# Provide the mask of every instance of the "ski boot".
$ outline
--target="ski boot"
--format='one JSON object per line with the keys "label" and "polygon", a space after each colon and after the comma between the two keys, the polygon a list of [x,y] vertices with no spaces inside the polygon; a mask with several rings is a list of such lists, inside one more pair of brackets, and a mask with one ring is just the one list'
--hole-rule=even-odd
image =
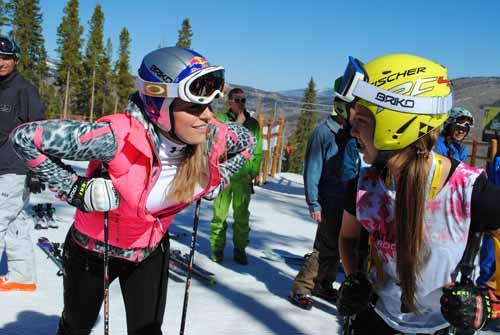
{"label": "ski boot", "polygon": [[307,310],[311,310],[314,301],[313,301],[312,297],[308,294],[297,293],[291,292],[288,297],[289,301],[293,304],[303,309]]}
{"label": "ski boot", "polygon": [[324,282],[322,283],[316,283],[312,291],[312,295],[320,298],[331,303],[335,303],[337,299],[338,291],[332,287],[332,283]]}
{"label": "ski boot", "polygon": [[224,256],[223,251],[217,250],[213,250],[211,253],[210,259],[214,262],[218,263],[222,263],[223,261]]}
{"label": "ski boot", "polygon": [[241,265],[248,265],[248,261],[247,256],[245,250],[236,249],[236,247],[233,251],[233,258],[235,262]]}
{"label": "ski boot", "polygon": [[44,229],[48,229],[49,226],[44,212],[43,204],[38,204],[33,207],[33,215],[35,223],[35,229],[39,230]]}
{"label": "ski boot", "polygon": [[54,211],[55,213],[55,208],[53,207],[51,203],[46,203],[45,206],[45,215],[47,223],[49,228],[54,228],[54,229],[58,228],[58,225],[55,220],[53,216]]}

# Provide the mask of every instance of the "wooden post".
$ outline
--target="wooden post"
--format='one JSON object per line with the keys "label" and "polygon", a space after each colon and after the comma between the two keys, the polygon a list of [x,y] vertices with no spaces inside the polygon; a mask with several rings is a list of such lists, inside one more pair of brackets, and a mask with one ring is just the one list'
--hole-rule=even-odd
{"label": "wooden post", "polygon": [[279,127],[278,130],[276,146],[275,145],[273,156],[271,167],[271,176],[274,177],[277,171],[278,165],[281,158],[282,144],[282,138],[284,125],[285,121],[283,115],[277,123]]}
{"label": "wooden post", "polygon": [[489,142],[491,143],[490,148],[488,162],[488,164],[490,164],[494,162],[497,152],[497,140],[495,139],[493,139]]}
{"label": "wooden post", "polygon": [[[265,120],[264,116],[260,113],[259,112],[258,119],[258,123],[262,134],[263,129],[265,121]],[[263,164],[262,163],[259,169],[259,172],[255,179],[254,184],[256,185],[260,185],[260,179],[261,181],[260,175],[262,171],[262,168]]]}
{"label": "wooden post", "polygon": [[477,141],[474,139],[472,143],[471,153],[470,164],[471,166],[475,166],[476,160],[477,150],[478,148]]}
{"label": "wooden post", "polygon": [[267,126],[267,136],[266,134],[267,142],[267,150],[263,152],[264,156],[263,162],[263,166],[262,183],[265,184],[267,183],[268,169],[271,150],[271,144],[272,132],[273,120],[269,118]]}

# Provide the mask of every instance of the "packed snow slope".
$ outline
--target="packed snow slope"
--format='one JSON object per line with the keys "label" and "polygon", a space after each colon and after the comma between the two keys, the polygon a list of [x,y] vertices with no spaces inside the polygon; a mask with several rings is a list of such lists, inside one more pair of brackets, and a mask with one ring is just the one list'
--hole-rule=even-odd
{"label": "packed snow slope", "polygon": [[[220,265],[209,260],[209,226],[212,215],[211,201],[202,201],[195,262],[215,274],[217,285],[209,286],[195,279],[192,282],[186,324],[186,334],[222,334],[239,335],[282,334],[291,335],[298,334],[317,335],[341,333],[340,321],[336,316],[336,306],[316,298],[313,310],[305,311],[289,303],[287,297],[294,277],[299,269],[297,265],[289,264],[264,258],[263,251],[267,249],[281,250],[296,255],[303,255],[311,251],[317,225],[310,218],[305,201],[301,176],[285,173],[269,179],[266,185],[256,187],[250,207],[251,215],[251,240],[248,250],[249,266],[240,266],[232,260],[232,231],[229,227],[224,262]],[[37,265],[38,289],[35,293],[0,293],[0,335],[54,335],[63,305],[62,277],[56,275],[56,266],[34,245]],[[58,229],[32,230],[33,243],[41,236],[45,236],[56,242],[62,242],[71,224],[74,209],[65,203],[55,199],[51,193],[47,191],[31,197],[30,206],[39,203],[53,202],[56,209],[55,216],[60,225]],[[180,326],[185,283],[169,278],[167,305],[162,329],[165,334],[178,334]],[[194,205],[177,216],[169,231],[179,237],[170,241],[172,247],[188,253],[191,237]],[[118,281],[111,283],[110,302],[110,335],[126,334],[125,314]],[[103,334],[102,313],[92,334]],[[5,264],[0,264],[0,270],[5,271]],[[230,215],[228,224],[231,228],[232,219]]]}

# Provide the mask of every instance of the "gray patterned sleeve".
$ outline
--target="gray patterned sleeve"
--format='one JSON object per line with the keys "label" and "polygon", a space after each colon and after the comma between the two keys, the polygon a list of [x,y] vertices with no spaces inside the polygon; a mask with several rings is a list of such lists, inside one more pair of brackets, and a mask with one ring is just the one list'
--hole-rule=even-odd
{"label": "gray patterned sleeve", "polygon": [[58,197],[65,199],[71,187],[77,176],[70,166],[63,163],[61,159],[80,161],[100,160],[108,163],[115,155],[117,148],[115,137],[108,123],[95,123],[79,121],[61,120],[51,120],[24,124],[15,129],[11,135],[12,145],[18,156],[25,161],[26,165],[44,181],[48,183],[49,187],[56,192]]}
{"label": "gray patterned sleeve", "polygon": [[228,127],[228,135],[226,141],[226,145],[227,159],[219,164],[219,172],[221,176],[221,183],[213,190],[205,195],[204,198],[211,200],[215,198],[230,182],[230,178],[242,167],[246,160],[248,160],[254,151],[256,144],[255,138],[248,129],[238,123],[230,122],[225,123]]}

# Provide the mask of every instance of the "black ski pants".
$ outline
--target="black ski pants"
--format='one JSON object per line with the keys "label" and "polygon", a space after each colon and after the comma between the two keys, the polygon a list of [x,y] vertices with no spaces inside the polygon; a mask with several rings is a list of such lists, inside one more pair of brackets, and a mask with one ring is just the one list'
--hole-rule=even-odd
{"label": "black ski pants", "polygon": [[[167,290],[169,261],[169,240],[167,234],[158,247],[142,262],[137,263],[117,258],[110,257],[109,267],[110,283],[118,278],[120,284],[126,312],[128,335],[162,335],[161,327],[165,310]],[[70,231],[65,241],[63,254],[65,271],[64,280],[64,309],[59,324],[58,335],[89,335],[96,321],[103,302],[103,255],[86,250],[74,242]]]}
{"label": "black ski pants", "polygon": [[300,271],[295,278],[292,288],[293,294],[311,294],[316,284],[320,284],[330,286],[335,282],[338,267],[340,259],[339,255],[338,242],[342,219],[343,209],[338,209],[328,214],[322,211],[322,221],[318,225],[312,253],[306,260]]}

